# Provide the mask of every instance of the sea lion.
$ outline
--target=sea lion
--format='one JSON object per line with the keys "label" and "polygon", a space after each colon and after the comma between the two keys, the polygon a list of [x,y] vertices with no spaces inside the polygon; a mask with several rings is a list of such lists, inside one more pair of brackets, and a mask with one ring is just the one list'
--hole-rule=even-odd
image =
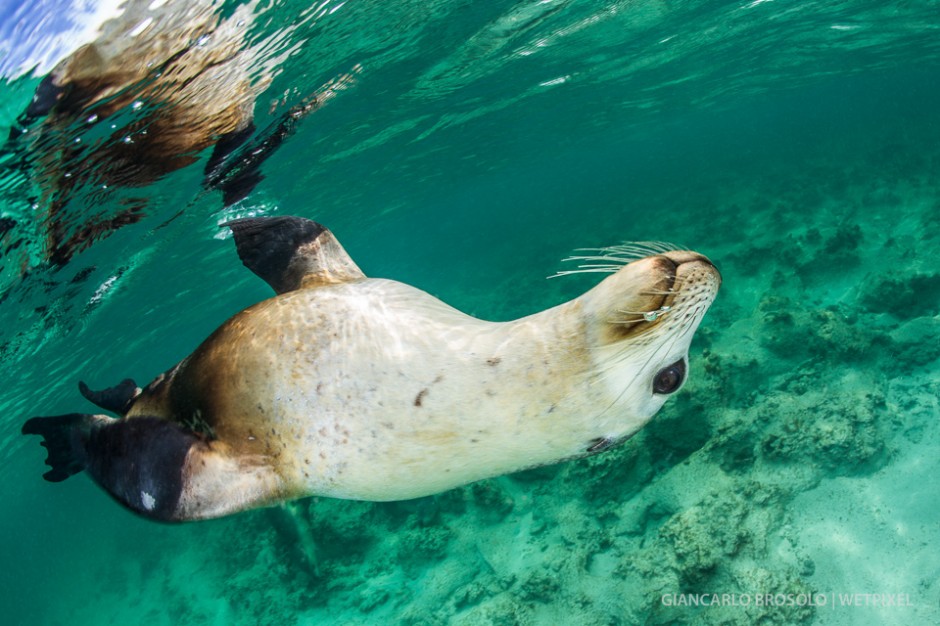
{"label": "sea lion", "polygon": [[366,278],[329,230],[314,221],[293,217],[243,219],[228,223],[243,263],[272,286],[278,295],[234,315],[180,363],[141,390],[130,379],[103,393],[80,387],[85,398],[123,417],[77,414],[29,419],[21,432],[43,435],[48,452],[46,480],[59,481],[83,470],[126,507],[148,518],[167,521],[204,519],[311,495],[378,501],[418,498],[485,478],[603,451],[635,434],[685,382],[689,342],[720,286],[720,275],[710,260],[694,252],[668,249],[628,263],[579,298],[515,321],[496,323],[472,318],[416,288],[391,280]]}
{"label": "sea lion", "polygon": [[98,212],[89,219],[80,205],[70,211],[69,202],[78,194],[95,193],[93,206],[100,207],[106,190],[145,186],[200,160],[202,151],[213,148],[204,165],[204,188],[220,191],[226,207],[245,198],[264,177],[260,167],[295,131],[298,123],[352,83],[358,66],[326,83],[278,115],[262,130],[255,127],[255,104],[271,83],[282,57],[272,52],[288,44],[292,26],[258,40],[251,32],[263,10],[258,0],[251,0],[226,12],[213,0],[165,3],[146,0],[124,2],[121,13],[102,24],[100,35],[59,61],[38,85],[32,100],[11,127],[5,150],[23,157],[17,165],[43,193],[39,199],[46,239],[45,260],[59,267],[100,239],[143,218],[145,199],[122,203],[118,213]]}
{"label": "sea lion", "polygon": [[44,260],[61,267],[75,255],[121,227],[138,222],[144,217],[144,200],[122,203],[116,210],[95,211],[92,217],[71,202],[81,194],[95,194],[92,206],[101,207],[109,189],[144,186],[197,161],[203,150],[215,146],[207,173],[252,136],[255,100],[270,83],[270,71],[260,71],[256,82],[250,73],[258,60],[257,49],[244,43],[254,18],[253,4],[239,6],[232,15],[224,19],[216,6],[206,0],[164,3],[132,0],[124,4],[120,13],[103,23],[96,39],[83,45],[58,62],[38,85],[32,100],[11,128],[5,150],[21,157],[15,165],[27,175],[41,195],[33,201],[39,206],[45,240]]}

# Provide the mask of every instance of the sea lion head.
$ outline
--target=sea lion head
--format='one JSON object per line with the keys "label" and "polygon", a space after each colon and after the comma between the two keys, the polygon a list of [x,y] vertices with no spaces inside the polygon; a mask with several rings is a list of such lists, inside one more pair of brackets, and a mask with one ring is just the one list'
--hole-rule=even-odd
{"label": "sea lion head", "polygon": [[[689,347],[694,334],[716,295],[721,282],[720,274],[712,262],[700,253],[683,250],[658,249],[655,253],[629,262],[615,270],[616,264],[626,262],[631,254],[636,254],[636,247],[602,248],[596,256],[575,258],[591,260],[593,269],[607,263],[605,271],[615,272],[580,298],[598,379],[613,399],[606,413],[625,416],[630,422],[628,435],[642,427],[662,406],[668,397],[680,389],[687,378]],[[623,422],[612,427],[611,440],[623,439]]]}

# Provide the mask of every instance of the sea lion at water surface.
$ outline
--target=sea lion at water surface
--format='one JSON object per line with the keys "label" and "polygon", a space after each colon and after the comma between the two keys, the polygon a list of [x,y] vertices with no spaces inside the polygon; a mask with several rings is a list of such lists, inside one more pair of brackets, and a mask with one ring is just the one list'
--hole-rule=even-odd
{"label": "sea lion at water surface", "polygon": [[[44,260],[57,267],[67,264],[73,257],[116,230],[144,219],[148,202],[145,195],[109,207],[112,189],[145,187],[178,170],[204,160],[203,187],[220,191],[226,207],[246,198],[263,178],[262,165],[294,132],[302,120],[355,82],[358,65],[308,93],[292,106],[278,113],[264,129],[255,127],[255,105],[270,86],[284,59],[300,41],[291,42],[297,26],[289,25],[268,34],[255,33],[256,23],[270,8],[255,0],[227,9],[212,0],[161,2],[130,0],[121,4],[120,14],[104,22],[97,37],[60,60],[40,82],[31,101],[12,126],[4,149],[18,158],[14,166],[31,179],[37,191],[35,219],[40,220],[45,237]],[[272,102],[269,113],[274,114],[289,98],[284,94],[284,103]],[[205,160],[201,154],[211,147],[212,153]],[[91,194],[85,203],[74,200]]]}
{"label": "sea lion at water surface", "polygon": [[601,451],[635,434],[685,381],[689,341],[719,289],[720,275],[708,258],[690,251],[666,250],[626,264],[578,299],[512,322],[493,323],[467,316],[419,289],[391,280],[366,278],[327,228],[296,216],[230,221],[240,259],[273,287],[278,294],[233,316],[181,362],[142,390],[129,380],[99,393],[80,385],[84,397],[122,417],[76,414],[27,420],[22,433],[43,435],[48,452],[46,480],[59,481],[83,470],[126,507],[146,517],[167,521],[204,519],[311,495],[382,501],[421,497],[485,478]]}
{"label": "sea lion at water surface", "polygon": [[[30,178],[39,196],[31,202],[39,207],[34,219],[41,220],[45,237],[44,259],[59,267],[101,238],[144,217],[144,198],[111,208],[104,201],[116,187],[143,187],[197,161],[202,150],[215,146],[206,171],[217,166],[251,137],[254,130],[254,104],[271,80],[271,69],[261,59],[256,47],[246,44],[248,29],[254,20],[254,0],[225,17],[210,0],[164,3],[133,0],[122,4],[120,13],[103,23],[97,37],[63,57],[40,82],[32,100],[11,128],[5,150],[18,157],[14,165]],[[76,198],[92,193],[93,215],[86,215]]]}

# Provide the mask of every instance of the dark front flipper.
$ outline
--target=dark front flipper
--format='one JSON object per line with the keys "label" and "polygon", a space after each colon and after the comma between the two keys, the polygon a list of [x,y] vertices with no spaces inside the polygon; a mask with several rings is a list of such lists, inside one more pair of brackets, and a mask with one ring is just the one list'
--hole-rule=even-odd
{"label": "dark front flipper", "polygon": [[132,379],[125,379],[115,386],[98,391],[93,391],[83,382],[79,382],[79,389],[82,396],[97,406],[122,416],[126,414],[141,390]]}
{"label": "dark front flipper", "polygon": [[231,167],[229,161],[238,157],[233,156],[250,138],[256,130],[254,123],[250,122],[244,128],[222,135],[215,145],[212,153],[204,168],[205,185],[209,188],[214,188],[220,184],[228,172],[227,167]]}
{"label": "dark front flipper", "polygon": [[82,414],[70,414],[52,417],[34,417],[25,422],[21,431],[23,435],[39,435],[43,437],[41,444],[48,450],[46,464],[52,468],[43,475],[46,480],[52,482],[60,482],[86,469],[87,459],[85,448],[85,440],[94,420],[94,416]]}
{"label": "dark front flipper", "polygon": [[204,175],[204,186],[208,189],[222,190],[224,206],[228,207],[246,198],[264,178],[260,168],[264,160],[273,150],[260,150],[253,144],[249,144],[249,149],[241,153],[239,149],[246,145],[256,129],[252,122],[244,128],[222,136],[217,143],[206,165]]}
{"label": "dark front flipper", "polygon": [[36,90],[30,103],[19,118],[28,122],[49,114],[62,98],[66,91],[65,87],[61,86],[56,83],[57,77],[53,74],[49,74],[41,81]]}
{"label": "dark front flipper", "polygon": [[224,135],[217,144],[206,166],[204,184],[207,189],[217,189],[222,191],[225,206],[229,206],[247,197],[264,177],[261,171],[262,164],[295,132],[298,122],[320,106],[317,98],[312,98],[292,107],[273,123],[254,136],[256,127],[252,123],[244,129]]}
{"label": "dark front flipper", "polygon": [[30,103],[26,108],[17,118],[17,124],[10,128],[8,141],[14,141],[26,132],[28,128],[34,124],[36,120],[49,114],[62,98],[65,93],[66,89],[56,84],[56,77],[50,73],[39,83]]}
{"label": "dark front flipper", "polygon": [[173,423],[154,417],[144,417],[116,420],[101,416],[73,414],[61,416],[33,418],[24,423],[22,433],[43,435],[43,444],[49,451],[47,462],[53,469],[44,475],[47,480],[55,482],[63,480],[83,469],[119,502],[136,513],[148,518],[163,521],[180,520],[179,505],[184,485],[184,469],[190,448],[202,442],[197,436]]}
{"label": "dark front flipper", "polygon": [[319,284],[339,283],[364,278],[363,274],[329,230],[318,223],[304,218],[289,216],[238,219],[224,224],[232,230],[238,254],[245,266],[263,279],[279,294]]}

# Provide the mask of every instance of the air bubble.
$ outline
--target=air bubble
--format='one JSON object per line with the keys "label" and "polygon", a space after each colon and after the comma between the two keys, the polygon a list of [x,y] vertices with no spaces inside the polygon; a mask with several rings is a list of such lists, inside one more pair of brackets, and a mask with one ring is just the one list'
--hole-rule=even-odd
{"label": "air bubble", "polygon": [[664,306],[654,311],[646,312],[643,315],[644,319],[649,322],[656,321],[662,314],[666,313],[671,310],[671,306]]}

